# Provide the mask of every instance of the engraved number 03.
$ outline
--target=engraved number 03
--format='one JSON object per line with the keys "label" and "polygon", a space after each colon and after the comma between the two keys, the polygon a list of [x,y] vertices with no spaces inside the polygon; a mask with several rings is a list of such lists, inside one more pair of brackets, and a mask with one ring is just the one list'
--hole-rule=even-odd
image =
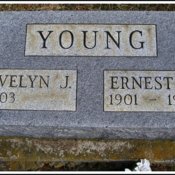
{"label": "engraved number 03", "polygon": [[4,92],[1,92],[0,95],[0,103],[8,103],[6,102],[10,103],[14,103],[15,101],[15,93],[13,92],[8,93]]}

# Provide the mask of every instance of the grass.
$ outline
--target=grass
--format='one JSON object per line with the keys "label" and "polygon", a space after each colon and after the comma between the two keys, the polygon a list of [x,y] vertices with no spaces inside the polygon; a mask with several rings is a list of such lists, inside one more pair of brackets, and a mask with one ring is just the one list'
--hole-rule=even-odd
{"label": "grass", "polygon": [[156,5],[150,4],[133,4],[129,5],[121,4],[90,4],[86,5],[70,4],[31,4],[24,4],[26,5],[20,4],[1,4],[0,7],[0,11],[19,11],[28,10],[32,11],[39,10],[39,11],[44,10],[121,10],[140,11],[174,11],[175,9],[175,5],[173,4],[154,4]]}

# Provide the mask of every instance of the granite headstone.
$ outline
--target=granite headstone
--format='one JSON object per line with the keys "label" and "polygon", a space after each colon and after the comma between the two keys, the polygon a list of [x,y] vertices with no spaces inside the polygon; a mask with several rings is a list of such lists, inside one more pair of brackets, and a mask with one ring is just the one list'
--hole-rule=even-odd
{"label": "granite headstone", "polygon": [[175,17],[175,12],[139,12],[92,11],[27,11],[25,12],[0,12],[0,19],[0,128],[0,136],[23,136],[40,137],[63,138],[105,138],[126,139],[130,138],[135,139],[175,139]]}

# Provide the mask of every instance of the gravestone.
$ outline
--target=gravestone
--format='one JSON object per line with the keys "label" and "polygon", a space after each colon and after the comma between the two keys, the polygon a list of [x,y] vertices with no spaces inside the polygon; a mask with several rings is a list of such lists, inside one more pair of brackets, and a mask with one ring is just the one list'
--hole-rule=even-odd
{"label": "gravestone", "polygon": [[64,138],[121,138],[126,139],[130,138],[135,139],[175,139],[175,35],[174,24],[175,26],[174,12],[114,12],[87,11],[71,12],[66,11],[56,12],[51,11],[31,12],[28,11],[24,12],[0,12],[0,63],[0,136],[22,136]]}

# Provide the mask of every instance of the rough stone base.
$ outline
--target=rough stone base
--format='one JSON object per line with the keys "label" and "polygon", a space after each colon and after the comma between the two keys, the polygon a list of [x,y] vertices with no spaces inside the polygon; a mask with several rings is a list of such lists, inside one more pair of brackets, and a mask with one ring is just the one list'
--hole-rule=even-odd
{"label": "rough stone base", "polygon": [[[95,170],[95,168],[100,171],[100,164],[110,170],[110,165],[111,163],[113,167],[111,170],[115,170],[115,165],[117,171],[120,166],[121,168],[121,161],[124,161],[126,166],[134,165],[137,160],[145,158],[149,160],[153,166],[157,169],[163,167],[155,164],[160,163],[164,163],[163,165],[164,167],[171,166],[173,171],[175,156],[175,141],[167,140],[156,140],[152,141],[146,140],[74,140],[54,139],[56,140],[48,139],[26,138],[2,137],[0,139],[0,170],[51,170],[49,169],[58,170],[76,170],[80,169],[84,170],[89,169]],[[94,167],[95,163],[99,166]],[[127,164],[126,161],[131,162]],[[115,162],[120,162],[118,164]]]}

